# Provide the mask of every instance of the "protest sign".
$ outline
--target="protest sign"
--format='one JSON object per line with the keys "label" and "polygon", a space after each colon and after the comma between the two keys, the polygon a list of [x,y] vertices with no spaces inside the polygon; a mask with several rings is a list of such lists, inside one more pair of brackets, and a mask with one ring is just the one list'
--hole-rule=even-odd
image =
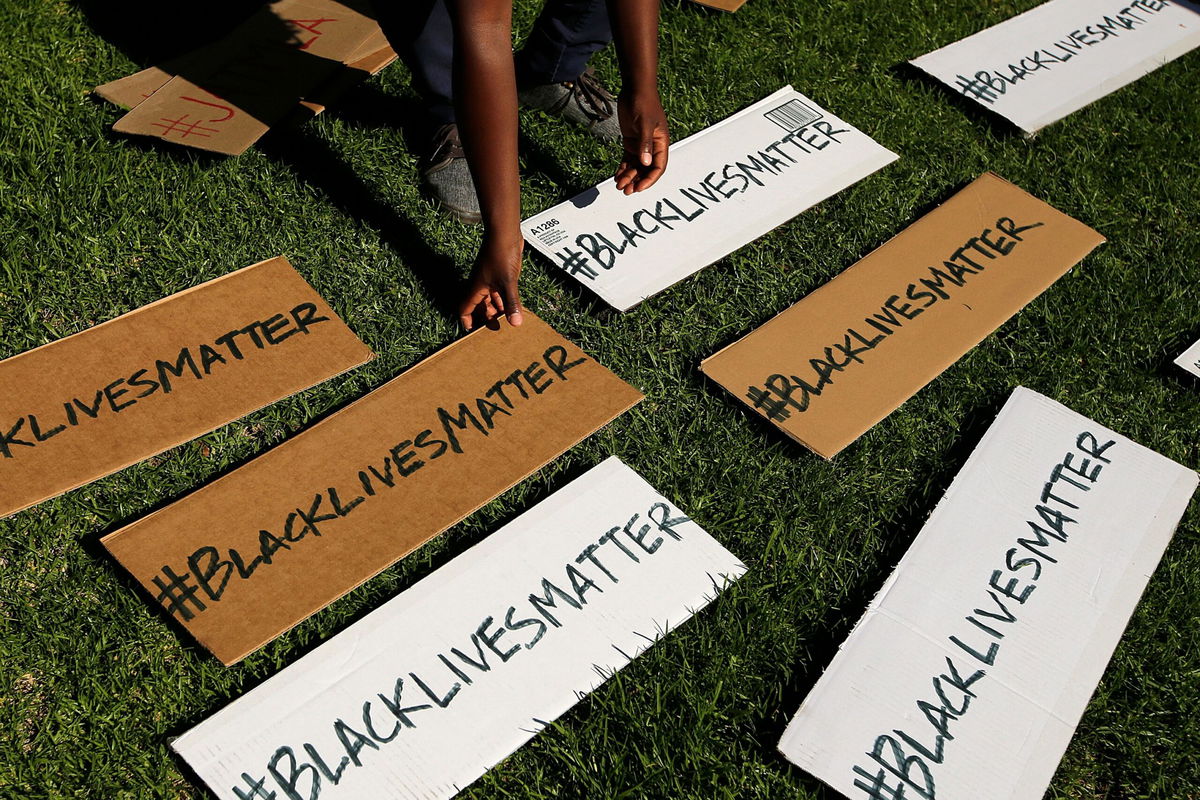
{"label": "protest sign", "polygon": [[[135,107],[177,75],[185,75],[208,71],[218,66],[222,58],[221,47],[205,48],[96,87],[94,91],[97,96],[119,107],[129,109]],[[313,116],[320,113],[344,90],[366,76],[376,74],[389,65],[397,58],[382,31],[376,28],[358,48],[348,56],[344,67],[335,71],[329,79],[307,92],[296,113],[302,116]],[[216,62],[210,67],[205,64],[213,58]],[[179,140],[186,145],[189,140]]]}
{"label": "protest sign", "polygon": [[1181,368],[1195,376],[1200,378],[1200,340],[1190,347],[1176,359],[1174,363]]}
{"label": "protest sign", "polygon": [[1196,487],[1198,474],[1032,391],[1018,387],[974,451],[907,552],[801,706],[778,745],[784,756],[850,798],[997,798],[1040,800],[1149,578],[1162,555]]}
{"label": "protest sign", "polygon": [[219,797],[369,798],[382,800],[450,798],[530,739],[663,636],[703,608],[746,567],[625,464],[611,457],[400,595],[174,741],[172,746]]}
{"label": "protest sign", "polygon": [[[343,76],[350,62],[363,59],[372,68],[388,58],[379,50],[386,42],[376,20],[338,0],[282,0],[259,11],[226,38],[163,68],[153,68],[97,89],[98,94],[126,106],[140,95],[146,96],[112,127],[119,132],[150,136],[220,153],[238,156],[274,125],[288,116],[311,93]],[[319,101],[308,112],[317,114],[321,109]],[[164,76],[166,81],[154,86]]]}
{"label": "protest sign", "polygon": [[879,422],[1069,270],[1104,239],[1098,233],[992,173],[987,173],[821,288],[743,338],[702,362],[701,370],[796,441],[829,459]]}
{"label": "protest sign", "polygon": [[609,180],[522,223],[525,239],[547,258],[622,312],[730,253],[832,195],[894,161],[898,156],[788,86],[754,105],[672,146],[669,169],[652,189],[626,196]]}
{"label": "protest sign", "polygon": [[1200,7],[1182,0],[1051,0],[1042,5],[950,45],[912,60],[912,64],[981,106],[1005,117],[1029,135],[1139,78],[1200,45]]}
{"label": "protest sign", "polygon": [[735,12],[748,1],[746,0],[692,0],[698,4],[705,6],[728,12]]}
{"label": "protest sign", "polygon": [[375,575],[529,475],[640,401],[641,395],[526,310],[523,325],[478,329],[304,432],[209,485],[104,538],[102,542],[163,608],[224,663],[233,663]]}
{"label": "protest sign", "polygon": [[168,297],[94,327],[0,362],[0,497],[0,516],[9,515],[188,441],[273,402],[369,361],[373,354],[282,256],[239,270]]}

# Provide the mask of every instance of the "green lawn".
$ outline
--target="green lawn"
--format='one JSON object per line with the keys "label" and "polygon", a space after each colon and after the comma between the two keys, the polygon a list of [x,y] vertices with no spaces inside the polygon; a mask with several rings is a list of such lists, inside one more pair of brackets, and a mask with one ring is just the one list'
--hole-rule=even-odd
{"label": "green lawn", "polygon": [[[610,312],[537,258],[528,258],[522,286],[529,307],[647,395],[646,402],[432,543],[233,668],[222,667],[148,606],[97,543],[100,536],[263,451],[455,339],[453,282],[468,268],[480,231],[446,219],[421,197],[403,123],[414,100],[405,68],[394,65],[302,129],[274,132],[242,158],[226,159],[115,136],[116,109],[89,98],[91,87],[141,68],[167,47],[122,31],[122,13],[158,7],[146,1],[0,0],[0,357],[11,356],[263,258],[285,253],[379,356],[376,361],[132,468],[0,522],[0,796],[7,798],[206,798],[168,751],[169,740],[422,577],[609,454],[619,455],[750,566],[746,578],[464,793],[478,798],[813,798],[834,796],[774,752],[782,728],[904,551],[1014,385],[1027,385],[1189,466],[1199,467],[1200,386],[1169,363],[1200,331],[1194,288],[1200,272],[1200,54],[1193,53],[1025,141],[897,65],[1036,4],[1036,0],[752,0],[734,16],[668,0],[663,11],[661,92],[678,139],[790,83],[902,155],[901,160],[625,315]],[[698,362],[827,281],[988,168],[1101,231],[1110,242],[833,462],[823,462],[762,424],[696,370]],[[1193,506],[1165,555],[1062,764],[1048,796],[1076,798],[1200,798],[1200,513]],[[542,118],[523,117],[524,209],[530,215],[611,174],[614,152]],[[162,4],[156,15],[177,17],[180,41],[212,36],[210,4]],[[611,49],[598,58],[601,74],[617,80]],[[534,10],[521,3],[522,32]]]}

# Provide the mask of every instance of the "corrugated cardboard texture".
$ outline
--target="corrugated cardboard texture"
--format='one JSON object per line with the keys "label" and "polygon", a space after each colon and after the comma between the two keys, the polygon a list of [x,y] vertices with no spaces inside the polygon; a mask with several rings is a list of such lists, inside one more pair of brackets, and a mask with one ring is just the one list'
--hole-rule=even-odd
{"label": "corrugated cardboard texture", "polygon": [[[294,796],[352,800],[429,800],[452,797],[707,604],[746,569],[739,560],[628,467],[613,456],[171,743],[221,800]],[[378,737],[351,760],[340,720]],[[344,765],[335,784],[308,764]],[[288,747],[296,759],[291,773],[276,753]],[[404,710],[403,724],[390,709]]]}
{"label": "corrugated cardboard texture", "polygon": [[104,538],[103,544],[190,633],[226,665],[238,660],[392,564],[532,473],[641,400],[642,395],[528,312],[521,328],[481,329],[452,344],[351,405],[239,469],[167,507]]}
{"label": "corrugated cardboard texture", "polygon": [[0,516],[7,515],[111,473],[208,432],[246,414],[370,360],[373,354],[283,257],[278,257],[240,270],[163,299],[95,327],[0,362],[0,496]]}
{"label": "corrugated cardboard texture", "polygon": [[701,370],[792,438],[828,459],[875,425],[1044,290],[1104,240],[1100,234],[993,174],[987,173],[830,282],[750,334],[702,362]]}
{"label": "corrugated cardboard texture", "polygon": [[[346,83],[345,72],[357,73],[361,67],[382,69],[393,57],[376,20],[336,0],[281,0],[256,14],[225,39],[174,61],[97,88],[97,94],[132,109],[113,126],[118,132],[150,136],[232,156],[245,151],[273,125],[288,117],[305,98],[315,93],[328,97],[328,86]],[[309,104],[310,113],[320,113],[321,101]]]}
{"label": "corrugated cardboard texture", "polygon": [[788,759],[851,798],[1041,800],[1125,627],[1200,481],[1196,473],[1033,391],[1018,386],[903,557],[802,704],[778,747]]}

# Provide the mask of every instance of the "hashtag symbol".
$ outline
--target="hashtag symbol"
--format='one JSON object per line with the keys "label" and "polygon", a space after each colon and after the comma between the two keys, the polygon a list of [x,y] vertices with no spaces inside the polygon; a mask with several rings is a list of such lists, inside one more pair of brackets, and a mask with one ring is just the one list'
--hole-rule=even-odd
{"label": "hashtag symbol", "polygon": [[272,790],[265,788],[265,777],[256,779],[243,771],[242,776],[243,781],[249,786],[249,794],[241,786],[234,786],[233,789],[239,800],[255,800],[255,798],[262,798],[265,800],[275,800],[277,794]]}
{"label": "hashtag symbol", "polygon": [[556,253],[561,262],[561,267],[573,275],[577,275],[581,273],[588,278],[593,279],[598,275],[597,271],[590,265],[588,259],[580,252],[569,248],[565,248]]}
{"label": "hashtag symbol", "polygon": [[987,72],[978,72],[974,78],[968,78],[960,74],[957,76],[958,87],[962,93],[989,104],[993,103],[998,94],[988,81],[981,80],[979,76],[989,76]]}
{"label": "hashtag symbol", "polygon": [[857,765],[854,769],[855,774],[872,781],[868,783],[856,778],[854,782],[855,787],[865,791],[869,800],[904,800],[905,796],[904,785],[900,784],[894,787],[887,784],[887,773],[883,770],[879,770],[876,774],[872,775]]}
{"label": "hashtag symbol", "polygon": [[[195,122],[185,122],[190,118],[185,114],[176,119],[162,118],[162,122],[150,124],[163,129],[162,135],[165,137],[174,132],[179,132],[181,138],[185,138],[190,135],[208,137],[219,130],[215,128],[202,126],[199,119]],[[208,131],[208,133],[202,133],[198,131]]]}
{"label": "hashtag symbol", "polygon": [[155,599],[166,608],[170,613],[179,615],[185,621],[193,618],[194,614],[186,605],[190,601],[199,611],[203,611],[206,607],[202,600],[196,596],[199,587],[187,585],[191,573],[186,573],[182,576],[177,575],[169,566],[164,565],[162,569],[162,575],[166,577],[166,581],[160,576],[155,576],[153,582],[161,590]]}
{"label": "hashtag symbol", "polygon": [[787,408],[786,399],[779,399],[773,398],[770,392],[751,385],[748,390],[748,397],[754,401],[753,407],[764,411],[769,419],[777,422],[785,420],[790,417],[791,413]]}

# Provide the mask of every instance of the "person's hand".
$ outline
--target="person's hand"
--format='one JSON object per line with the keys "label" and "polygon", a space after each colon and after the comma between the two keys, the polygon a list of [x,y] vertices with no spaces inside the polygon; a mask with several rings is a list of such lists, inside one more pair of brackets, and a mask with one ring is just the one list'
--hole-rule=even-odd
{"label": "person's hand", "polygon": [[654,185],[666,169],[668,156],[669,138],[667,120],[657,92],[638,94],[622,91],[618,101],[618,120],[621,128],[624,154],[615,174],[617,188],[627,195],[644,190]]}
{"label": "person's hand", "polygon": [[489,323],[504,315],[512,326],[519,326],[522,321],[522,310],[518,287],[518,280],[522,264],[523,241],[518,234],[514,242],[498,242],[492,237],[486,236],[477,256],[466,294],[458,309],[459,318],[465,330],[469,331],[478,325]]}

